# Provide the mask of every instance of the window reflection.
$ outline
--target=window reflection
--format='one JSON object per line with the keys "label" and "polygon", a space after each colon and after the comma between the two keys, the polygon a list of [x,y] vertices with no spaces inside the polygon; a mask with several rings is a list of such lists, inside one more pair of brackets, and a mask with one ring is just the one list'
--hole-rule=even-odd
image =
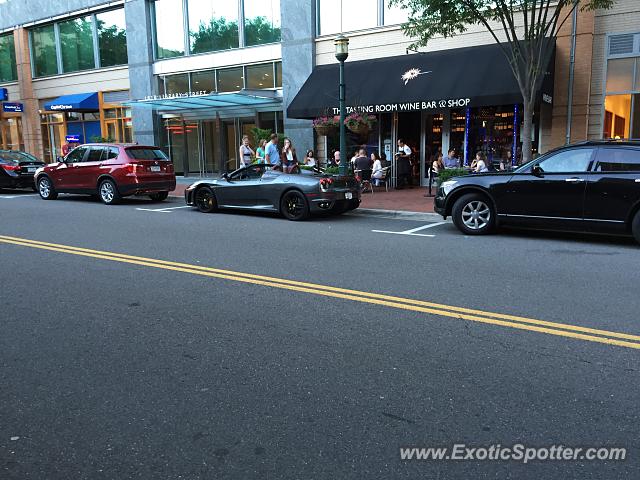
{"label": "window reflection", "polygon": [[174,57],[184,55],[184,42],[183,15],[182,0],[156,0],[154,5],[155,7],[155,21],[157,57],[161,59]]}
{"label": "window reflection", "polygon": [[282,88],[282,62],[276,62],[275,65],[276,76],[275,78],[276,82],[275,87],[278,88]]}
{"label": "window reflection", "polygon": [[17,80],[17,71],[15,53],[13,32],[0,36],[0,82],[8,82]]}
{"label": "window reflection", "polygon": [[38,77],[50,75],[54,75],[58,73],[56,52],[55,34],[53,25],[48,25],[31,30],[31,38],[33,54],[34,76]]}
{"label": "window reflection", "polygon": [[407,22],[408,18],[408,14],[406,10],[397,5],[389,6],[389,0],[384,0],[384,25],[394,25],[401,24]]}
{"label": "window reflection", "polygon": [[320,0],[318,4],[319,14],[319,33],[322,35],[332,34],[341,32],[341,17],[340,13],[342,0]]}
{"label": "window reflection", "polygon": [[342,17],[342,31],[345,32],[377,27],[377,20],[378,0],[360,0],[357,2],[350,0],[343,0],[341,9]]}
{"label": "window reflection", "polygon": [[242,66],[237,68],[223,69],[217,71],[218,88],[218,92],[234,92],[243,89],[244,81]]}
{"label": "window reflection", "polygon": [[273,63],[267,63],[269,64],[254,65],[246,67],[247,79],[247,88],[254,89],[261,89],[274,88],[273,67]]}
{"label": "window reflection", "polygon": [[192,91],[200,91],[215,92],[215,70],[206,70],[208,71],[194,72],[191,79]]}
{"label": "window reflection", "polygon": [[188,0],[190,49],[192,53],[199,53],[217,51],[239,47],[238,18],[238,0]]}
{"label": "window reflection", "polygon": [[609,60],[607,64],[607,75],[606,90],[609,92],[620,92],[631,91],[633,83],[635,58],[624,58],[620,59]]}
{"label": "window reflection", "polygon": [[245,25],[244,23],[245,35],[245,42],[246,46],[251,46],[255,45],[279,42],[281,38],[280,23],[280,0],[245,0],[244,5]]}
{"label": "window reflection", "polygon": [[93,31],[91,17],[87,16],[59,23],[60,46],[62,55],[63,72],[70,72],[95,68],[95,64],[93,44]]}
{"label": "window reflection", "polygon": [[190,89],[189,88],[189,83],[188,74],[179,74],[175,75],[165,76],[165,90],[166,94],[188,93]]}
{"label": "window reflection", "polygon": [[127,51],[125,14],[123,9],[119,9],[101,13],[96,15],[96,22],[98,33],[98,39],[100,58],[100,66],[105,67],[127,64],[128,60]]}

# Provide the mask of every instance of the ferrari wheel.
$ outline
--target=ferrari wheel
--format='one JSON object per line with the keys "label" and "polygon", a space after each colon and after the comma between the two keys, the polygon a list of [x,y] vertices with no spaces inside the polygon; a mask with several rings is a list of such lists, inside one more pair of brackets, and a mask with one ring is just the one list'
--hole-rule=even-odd
{"label": "ferrari wheel", "polygon": [[306,219],[309,215],[309,209],[307,201],[303,194],[299,191],[295,190],[287,191],[282,198],[280,209],[283,216],[289,220],[298,221]]}
{"label": "ferrari wheel", "polygon": [[208,187],[202,187],[197,190],[195,194],[195,204],[199,211],[205,213],[211,213],[217,210],[217,203],[214,192]]}

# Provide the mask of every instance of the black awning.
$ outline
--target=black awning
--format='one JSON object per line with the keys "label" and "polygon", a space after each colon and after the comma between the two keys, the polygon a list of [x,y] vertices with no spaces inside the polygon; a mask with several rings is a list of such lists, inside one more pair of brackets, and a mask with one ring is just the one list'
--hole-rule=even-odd
{"label": "black awning", "polygon": [[[522,103],[521,93],[505,56],[497,44],[446,50],[345,63],[346,98],[348,107],[356,107],[370,113],[376,113],[424,110],[437,112],[451,108],[499,105]],[[317,66],[287,109],[288,116],[292,118],[312,118],[322,115],[333,115],[337,113],[338,101],[339,66],[336,64]],[[552,92],[545,92],[551,98]],[[553,60],[548,67],[553,68]],[[551,71],[546,77],[552,77]]]}

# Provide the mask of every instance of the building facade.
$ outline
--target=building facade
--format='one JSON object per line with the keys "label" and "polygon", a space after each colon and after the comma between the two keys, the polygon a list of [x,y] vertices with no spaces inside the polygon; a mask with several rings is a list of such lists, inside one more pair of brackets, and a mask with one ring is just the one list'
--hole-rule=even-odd
{"label": "building facade", "polygon": [[[0,113],[0,149],[23,149],[52,162],[78,142],[109,140],[161,145],[171,156],[180,175],[209,175],[238,166],[238,147],[244,134],[253,139],[269,131],[289,136],[300,151],[315,147],[318,158],[325,161],[337,147],[336,137],[314,135],[311,120],[316,116],[336,113],[338,85],[333,40],[339,32],[351,39],[347,67],[348,106],[376,117],[371,131],[350,136],[350,149],[362,144],[392,159],[396,140],[403,137],[415,152],[414,175],[425,181],[427,164],[438,151],[455,147],[465,163],[478,151],[484,151],[494,162],[517,163],[521,155],[521,108],[518,93],[491,36],[480,27],[452,38],[435,38],[417,53],[399,26],[406,20],[405,12],[383,0],[159,0],[36,2],[9,0],[0,4],[0,92],[6,92]],[[534,119],[534,147],[539,153],[571,141],[602,138],[640,138],[640,7],[635,0],[618,0],[614,10],[583,12],[567,22],[554,42],[555,54],[541,86]]]}

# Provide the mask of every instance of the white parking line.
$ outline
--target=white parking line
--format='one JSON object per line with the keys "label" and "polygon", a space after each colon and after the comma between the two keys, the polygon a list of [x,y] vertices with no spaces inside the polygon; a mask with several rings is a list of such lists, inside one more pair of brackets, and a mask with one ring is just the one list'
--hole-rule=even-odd
{"label": "white parking line", "polygon": [[163,213],[171,213],[172,210],[188,208],[191,208],[191,206],[187,205],[186,206],[172,207],[156,209],[138,208],[137,207],[136,210],[141,211],[158,212]]}
{"label": "white parking line", "polygon": [[445,221],[446,222],[441,222],[433,223],[412,229],[404,231],[399,232],[395,231],[372,230],[372,232],[378,233],[395,234],[397,235],[416,236],[433,238],[436,236],[432,234],[420,234],[415,232],[417,232],[449,223]]}

